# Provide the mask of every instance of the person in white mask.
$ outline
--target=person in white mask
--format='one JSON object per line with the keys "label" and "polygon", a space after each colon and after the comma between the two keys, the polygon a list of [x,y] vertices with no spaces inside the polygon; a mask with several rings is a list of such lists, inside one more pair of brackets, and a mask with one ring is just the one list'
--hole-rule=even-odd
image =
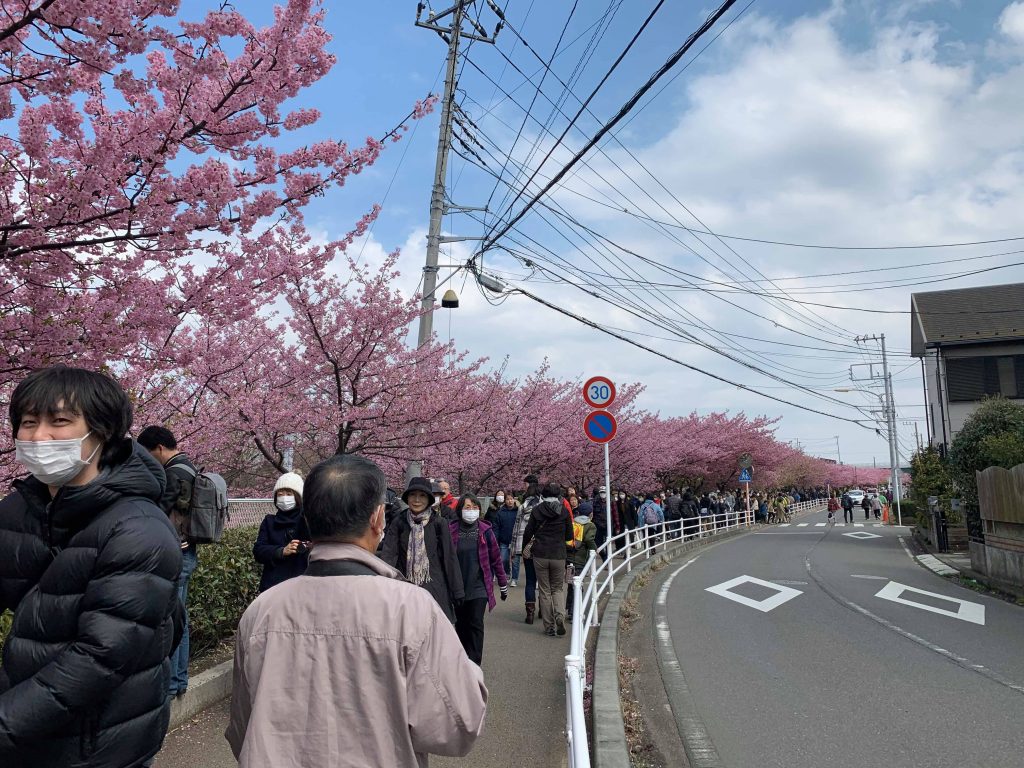
{"label": "person in white mask", "polygon": [[267,515],[261,525],[253,550],[254,559],[263,566],[260,587],[261,592],[305,572],[308,564],[311,545],[311,536],[302,510],[303,478],[295,472],[284,473],[277,481],[274,490],[275,513]]}
{"label": "person in white mask", "polygon": [[166,690],[171,653],[180,639],[183,622],[176,584],[183,561],[178,535],[159,504],[166,479],[158,461],[127,436],[134,416],[130,399],[117,381],[96,371],[58,366],[32,373],[17,386],[11,398],[10,417],[18,461],[30,475],[14,482],[14,491],[0,502],[0,611],[12,610],[13,622],[5,644],[0,685],[0,765],[54,768],[73,765],[88,768],[147,765],[160,748],[169,723],[170,703]]}
{"label": "person in white mask", "polygon": [[462,494],[455,509],[459,519],[450,523],[450,530],[462,577],[465,595],[464,599],[455,605],[455,630],[468,657],[478,665],[482,663],[484,639],[484,618],[488,610],[493,610],[496,604],[493,586],[494,579],[498,581],[502,602],[508,598],[508,583],[497,538],[490,524],[480,519],[481,507],[479,499],[474,494]]}

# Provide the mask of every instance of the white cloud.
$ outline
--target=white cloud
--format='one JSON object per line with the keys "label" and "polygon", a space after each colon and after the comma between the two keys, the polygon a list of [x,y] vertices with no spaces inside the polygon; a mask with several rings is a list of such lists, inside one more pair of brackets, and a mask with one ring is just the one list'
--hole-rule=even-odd
{"label": "white cloud", "polygon": [[1024,43],[1024,2],[1019,1],[1010,3],[1002,12],[998,21],[998,29],[1002,34],[1018,43]]}

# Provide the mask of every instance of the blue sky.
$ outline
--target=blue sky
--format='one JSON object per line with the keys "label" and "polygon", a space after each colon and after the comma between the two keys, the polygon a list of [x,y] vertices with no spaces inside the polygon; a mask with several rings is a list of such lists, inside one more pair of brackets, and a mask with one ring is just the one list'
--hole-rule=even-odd
{"label": "blue sky", "polygon": [[[822,251],[693,237],[613,212],[611,204],[697,227],[691,212],[715,232],[789,242],[852,245],[949,243],[1019,236],[1024,170],[1024,4],[993,0],[770,2],[759,0],[736,20],[742,1],[695,50],[734,19],[734,23],[669,86],[617,135],[625,147],[610,143],[557,192],[552,200],[602,236],[662,264],[655,268],[617,252],[621,267],[579,248],[531,213],[520,231],[578,269],[615,271],[624,305],[656,319],[653,324],[564,284],[543,281],[507,254],[490,254],[485,263],[502,277],[695,365],[793,402],[855,418],[863,417],[820,396],[866,405],[872,396],[833,393],[848,384],[849,366],[869,360],[850,340],[855,333],[886,333],[892,350],[901,420],[921,417],[920,371],[909,356],[909,316],[835,311],[835,305],[906,311],[913,286],[882,289],[864,283],[893,277],[923,280],[1022,261],[1019,255],[992,256],[1014,245],[906,251]],[[799,440],[811,452],[834,458],[837,433],[847,462],[885,462],[885,443],[867,430],[766,400],[694,374],[558,316],[519,296],[493,308],[461,277],[452,282],[464,302],[458,311],[439,314],[434,328],[474,354],[499,363],[508,354],[513,375],[535,369],[546,356],[564,378],[604,374],[649,385],[642,404],[665,415],[722,409],[783,416],[779,436]],[[325,3],[338,66],[299,102],[324,112],[319,125],[288,140],[334,137],[354,142],[386,131],[429,91],[438,91],[446,46],[435,34],[413,26],[415,2],[393,0],[383,3]],[[420,274],[438,123],[436,112],[366,173],[309,206],[308,223],[332,237],[341,234],[376,201],[385,208],[368,242],[356,246],[370,262],[400,245],[404,289],[414,291]],[[535,167],[552,142],[532,121],[511,150],[524,112],[502,97],[475,65],[527,106],[536,91],[501,58],[500,51],[531,76],[540,66],[506,28],[496,47],[473,43],[460,80],[461,103],[495,151]],[[710,4],[668,3],[596,98],[566,143],[573,150],[621,105],[711,11]],[[656,2],[581,0],[562,41],[580,40],[555,58],[554,71],[565,80],[574,71],[594,23],[610,8],[619,7],[572,90],[588,95]],[[743,293],[730,307],[718,295],[686,290],[675,269],[716,281],[805,276],[929,263],[952,258],[972,260],[907,270],[782,282],[792,297],[769,304]],[[505,13],[540,56],[550,56],[572,7],[571,0],[511,0]],[[495,187],[493,178],[453,157],[451,197],[460,204],[483,205]],[[919,287],[924,290],[1024,280],[1024,268],[1014,266]],[[705,322],[736,337],[696,331],[706,346],[683,343],[673,331]],[[446,219],[445,229],[463,235],[482,235],[482,225],[464,216]],[[626,275],[666,285],[655,294],[620,288]],[[714,353],[718,348],[787,380],[781,383]],[[243,11],[256,22],[269,16],[271,3],[248,2]],[[562,147],[541,171],[547,175],[569,157]],[[552,108],[542,95],[532,113],[544,123]],[[542,89],[553,100],[564,94],[550,75]],[[441,259],[463,260],[470,251],[459,244]],[[900,426],[904,449],[913,446],[913,426]],[[556,114],[549,127],[559,134],[567,121]],[[208,3],[188,0],[184,16]],[[495,16],[485,9],[481,20],[493,30]],[[562,108],[573,113],[579,103],[570,97]],[[536,139],[540,154],[526,154]]]}

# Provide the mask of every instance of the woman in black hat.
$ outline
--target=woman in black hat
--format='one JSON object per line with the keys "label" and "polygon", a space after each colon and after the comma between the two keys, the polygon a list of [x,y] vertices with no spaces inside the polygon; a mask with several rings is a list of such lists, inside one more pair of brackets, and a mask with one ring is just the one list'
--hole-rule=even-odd
{"label": "woman in black hat", "polygon": [[422,477],[414,477],[401,498],[409,506],[405,513],[396,516],[386,530],[380,557],[385,562],[401,571],[410,581],[421,586],[432,594],[450,621],[455,622],[454,605],[464,599],[464,588],[459,565],[454,549],[447,521],[431,508],[434,500],[430,481]]}

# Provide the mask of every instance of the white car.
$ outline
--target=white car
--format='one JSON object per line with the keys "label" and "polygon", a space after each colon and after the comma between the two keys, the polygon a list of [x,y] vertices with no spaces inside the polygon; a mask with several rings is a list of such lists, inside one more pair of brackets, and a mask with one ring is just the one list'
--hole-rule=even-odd
{"label": "white car", "polygon": [[847,492],[848,497],[850,498],[854,505],[858,505],[862,502],[865,497],[865,493],[863,490],[855,488]]}

